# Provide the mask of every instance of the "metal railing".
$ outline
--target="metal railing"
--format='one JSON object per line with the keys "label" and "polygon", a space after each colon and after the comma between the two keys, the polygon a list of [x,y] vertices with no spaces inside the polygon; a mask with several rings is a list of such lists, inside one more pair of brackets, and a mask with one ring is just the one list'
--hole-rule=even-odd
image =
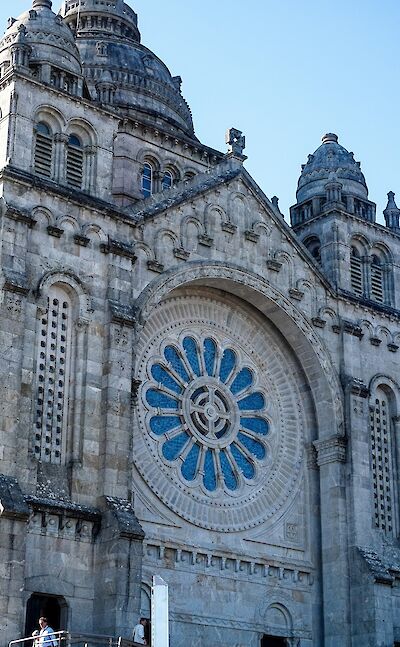
{"label": "metal railing", "polygon": [[8,647],[140,647],[140,645],[122,637],[117,637],[84,633],[63,631],[58,631],[42,637],[32,636],[16,640],[9,641]]}

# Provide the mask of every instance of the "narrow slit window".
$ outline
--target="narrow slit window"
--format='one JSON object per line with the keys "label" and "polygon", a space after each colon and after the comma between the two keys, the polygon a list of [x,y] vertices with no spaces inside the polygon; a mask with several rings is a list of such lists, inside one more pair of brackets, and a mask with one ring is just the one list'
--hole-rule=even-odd
{"label": "narrow slit window", "polygon": [[70,135],[68,143],[66,176],[67,184],[73,187],[80,189],[82,188],[84,155],[82,145],[80,139],[75,135]]}
{"label": "narrow slit window", "polygon": [[145,163],[143,167],[142,176],[142,194],[144,198],[150,197],[153,192],[153,168],[149,163]]}
{"label": "narrow slit window", "polygon": [[352,290],[356,295],[361,296],[363,295],[364,291],[363,273],[362,260],[359,255],[358,250],[353,246],[351,250],[350,264],[351,286]]}
{"label": "narrow slit window", "polygon": [[34,166],[35,172],[39,175],[50,178],[52,175],[53,151],[53,137],[50,128],[43,122],[39,122],[36,126],[35,148],[34,157]]}
{"label": "narrow slit window", "polygon": [[170,171],[166,171],[164,174],[162,182],[162,190],[170,190],[173,184],[173,177]]}

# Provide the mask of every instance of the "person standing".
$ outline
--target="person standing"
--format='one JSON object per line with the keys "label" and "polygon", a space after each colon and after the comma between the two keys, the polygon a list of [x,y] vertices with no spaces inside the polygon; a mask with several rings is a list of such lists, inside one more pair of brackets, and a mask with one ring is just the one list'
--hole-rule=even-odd
{"label": "person standing", "polygon": [[147,642],[145,638],[145,628],[147,624],[147,619],[142,617],[141,617],[138,624],[134,627],[133,636],[133,642],[138,644],[147,645]]}
{"label": "person standing", "polygon": [[41,647],[58,647],[58,642],[54,634],[54,631],[48,624],[47,618],[41,616],[39,619],[40,633],[39,631],[38,646]]}

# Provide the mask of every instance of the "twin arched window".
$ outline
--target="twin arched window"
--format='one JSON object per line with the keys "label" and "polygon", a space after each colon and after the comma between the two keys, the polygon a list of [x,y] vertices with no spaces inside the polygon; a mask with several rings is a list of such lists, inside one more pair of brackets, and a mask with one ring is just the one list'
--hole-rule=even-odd
{"label": "twin arched window", "polygon": [[390,293],[389,286],[390,276],[386,270],[382,259],[378,254],[374,254],[370,257],[363,253],[356,245],[352,245],[350,255],[350,282],[352,291],[358,296],[363,296],[379,303],[390,303]]}
{"label": "twin arched window", "polygon": [[153,164],[147,161],[143,165],[141,180],[141,191],[144,198],[148,198],[159,190],[163,191],[171,189],[174,183],[174,174],[169,170],[165,170],[161,178],[161,184],[158,180],[156,183],[156,175]]}
{"label": "twin arched window", "polygon": [[[90,189],[94,183],[94,164],[85,165],[86,156],[90,154],[85,149],[81,137],[74,133],[70,134],[67,139],[62,137],[55,137],[50,127],[47,123],[41,121],[36,124],[35,131],[34,158],[33,164],[35,173],[46,178],[64,181],[68,185],[74,188],[81,189]],[[57,155],[57,147],[60,149]]]}

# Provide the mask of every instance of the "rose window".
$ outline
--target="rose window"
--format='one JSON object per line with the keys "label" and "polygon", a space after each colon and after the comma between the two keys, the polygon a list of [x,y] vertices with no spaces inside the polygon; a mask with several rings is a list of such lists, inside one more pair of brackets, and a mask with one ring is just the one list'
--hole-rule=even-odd
{"label": "rose window", "polygon": [[261,464],[267,459],[266,438],[269,432],[269,423],[265,414],[266,402],[264,394],[258,387],[254,370],[249,366],[243,365],[234,349],[230,347],[222,348],[210,337],[198,338],[193,335],[187,335],[179,342],[165,345],[161,356],[152,359],[149,365],[150,382],[145,390],[145,402],[149,410],[148,425],[151,434],[159,444],[163,458],[178,469],[185,482],[192,486],[202,485],[208,493],[212,493],[222,489],[233,494],[245,483],[253,483]]}

